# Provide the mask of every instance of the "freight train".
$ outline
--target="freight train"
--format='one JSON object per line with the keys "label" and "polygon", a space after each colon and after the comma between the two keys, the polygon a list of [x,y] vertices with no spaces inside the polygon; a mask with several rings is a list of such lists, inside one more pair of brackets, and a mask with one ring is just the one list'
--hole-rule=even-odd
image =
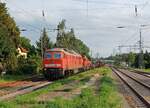
{"label": "freight train", "polygon": [[49,49],[45,51],[43,62],[44,72],[45,77],[51,80],[61,78],[65,76],[68,76],[82,71],[90,69],[92,65],[91,61],[85,56],[83,55],[81,55],[73,51],[67,50],[69,49],[59,48],[52,48],[54,49]]}

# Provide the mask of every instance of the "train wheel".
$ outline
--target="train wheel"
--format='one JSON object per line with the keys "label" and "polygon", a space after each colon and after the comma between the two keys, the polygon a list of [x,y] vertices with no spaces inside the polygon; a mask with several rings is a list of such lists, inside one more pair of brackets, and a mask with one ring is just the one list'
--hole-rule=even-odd
{"label": "train wheel", "polygon": [[63,72],[66,74],[63,76],[67,76],[65,77],[69,76],[68,73],[68,71]]}

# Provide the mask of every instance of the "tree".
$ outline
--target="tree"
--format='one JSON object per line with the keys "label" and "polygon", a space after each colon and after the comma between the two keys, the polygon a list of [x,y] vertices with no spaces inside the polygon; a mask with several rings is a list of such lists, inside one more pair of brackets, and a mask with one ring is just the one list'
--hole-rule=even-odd
{"label": "tree", "polygon": [[150,68],[150,55],[147,50],[144,55],[144,64],[146,69],[149,68]]}
{"label": "tree", "polygon": [[30,39],[29,39],[25,37],[20,37],[20,46],[28,50],[28,56],[32,56],[37,54],[37,51],[34,45],[31,45],[31,43]]}
{"label": "tree", "polygon": [[139,68],[139,54],[138,53],[135,57],[135,60],[133,65],[135,68]]}
{"label": "tree", "polygon": [[56,40],[57,40],[55,44],[56,48],[57,47],[63,48],[65,44],[64,45],[65,40],[64,36],[65,38],[65,22],[67,21],[63,20],[58,24],[57,28],[58,32],[57,31],[57,36]]}
{"label": "tree", "polygon": [[66,20],[62,20],[58,25],[57,27],[58,31],[57,36],[55,47],[61,48],[65,48],[76,51],[76,52],[81,54],[84,55],[85,55],[90,58],[89,53],[90,50],[89,49],[81,40],[76,38],[74,32],[73,28],[70,28],[72,29],[68,32],[65,31],[65,26],[66,28],[65,21]]}
{"label": "tree", "polygon": [[136,54],[135,54],[131,52],[128,54],[128,59],[127,57],[129,66],[132,66],[133,65],[135,60]]}
{"label": "tree", "polygon": [[8,66],[7,71],[11,74],[15,74],[16,71],[17,73],[18,64],[17,57],[16,59],[16,54],[14,53],[10,53],[12,54],[9,54],[7,59],[6,60],[7,68]]}
{"label": "tree", "polygon": [[20,32],[19,29],[16,24],[13,18],[11,17],[10,16],[7,10],[5,3],[0,3],[0,55],[1,61],[3,65],[6,64],[6,68],[9,70],[14,71],[17,66],[16,49],[19,45]]}
{"label": "tree", "polygon": [[3,32],[7,33],[7,37],[8,35],[12,42],[13,41],[15,45],[15,47],[18,47],[19,41],[20,32],[19,29],[16,24],[13,18],[11,17],[10,16],[8,12],[7,11],[7,7],[6,9],[5,3],[0,3],[0,21],[1,29],[2,27],[4,31]]}
{"label": "tree", "polygon": [[33,44],[30,48],[29,53],[28,51],[28,56],[32,56],[37,55],[37,50],[35,46]]}
{"label": "tree", "polygon": [[[36,42],[37,48],[37,52],[38,50],[39,55],[43,56],[42,53],[43,52],[44,53],[46,49],[49,49],[53,47],[53,44],[51,40],[50,42],[50,38],[49,38],[45,27],[42,32],[42,34],[39,40],[39,41]],[[42,48],[42,52],[41,50]]]}
{"label": "tree", "polygon": [[28,50],[29,51],[32,46],[31,47],[30,39],[29,39],[25,37],[20,37],[20,46]]}

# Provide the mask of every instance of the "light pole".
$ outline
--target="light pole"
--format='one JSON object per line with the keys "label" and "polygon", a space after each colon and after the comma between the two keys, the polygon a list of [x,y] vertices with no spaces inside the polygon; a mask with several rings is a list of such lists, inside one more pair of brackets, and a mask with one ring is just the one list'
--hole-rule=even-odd
{"label": "light pole", "polygon": [[19,31],[27,31],[27,29],[22,29]]}
{"label": "light pole", "polygon": [[139,47],[139,61],[138,59],[139,68],[142,69],[143,67],[143,53],[142,55],[143,51],[143,47],[142,36],[142,31],[140,27],[140,34]]}
{"label": "light pole", "polygon": [[[139,32],[139,47],[138,45],[139,49],[139,53],[138,62],[139,68],[141,68],[142,70],[143,66],[143,53],[142,55],[143,51],[143,49],[144,45],[143,47],[142,34],[142,28],[150,25],[140,25]],[[127,28],[124,26],[119,26],[116,28]]]}

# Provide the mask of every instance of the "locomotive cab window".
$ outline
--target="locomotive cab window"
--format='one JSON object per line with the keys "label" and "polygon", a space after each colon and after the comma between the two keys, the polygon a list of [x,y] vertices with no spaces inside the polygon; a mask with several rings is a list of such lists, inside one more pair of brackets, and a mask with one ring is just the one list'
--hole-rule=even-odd
{"label": "locomotive cab window", "polygon": [[54,58],[58,59],[61,58],[61,54],[59,53],[55,53],[54,56]]}
{"label": "locomotive cab window", "polygon": [[45,56],[45,58],[49,59],[53,57],[52,56],[50,53],[46,53]]}

